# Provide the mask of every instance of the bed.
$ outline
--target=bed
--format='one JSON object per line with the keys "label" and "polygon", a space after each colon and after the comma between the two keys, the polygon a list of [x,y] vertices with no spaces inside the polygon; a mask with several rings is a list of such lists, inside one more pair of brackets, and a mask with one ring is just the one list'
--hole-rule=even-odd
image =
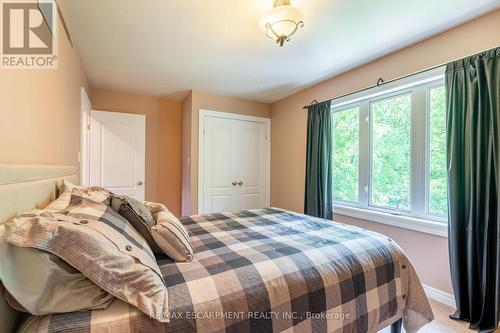
{"label": "bed", "polygon": [[[22,165],[8,164],[0,164],[0,261],[5,253],[5,239],[4,230],[2,224],[16,216],[29,211],[35,208],[42,208],[55,199],[57,192],[57,186],[64,178],[74,182],[78,182],[78,177],[75,167],[67,166]],[[18,324],[22,316],[10,308],[5,302],[3,296],[3,288],[0,283],[0,333],[5,333],[12,332]]]}
{"label": "bed", "polygon": [[[177,263],[164,256],[157,259],[169,293],[170,323],[161,323],[148,317],[123,301],[115,300],[107,309],[40,316],[24,316],[19,327],[19,332],[279,332],[376,332],[390,325],[398,332],[403,319],[407,332],[415,331],[433,319],[432,311],[413,267],[404,253],[394,241],[382,235],[346,225],[274,208],[229,213],[186,217],[181,220],[189,231],[195,251],[195,260],[190,263]],[[18,186],[38,188],[40,182],[54,186],[62,177],[72,177],[68,169],[62,168],[47,178],[35,179],[23,172],[24,181],[18,176],[14,184],[3,182],[0,186],[0,194],[15,193],[17,200],[27,203],[20,205],[13,202],[2,206],[3,220],[41,205],[54,197],[53,191],[18,191]],[[7,332],[13,330],[15,314],[4,304],[0,312],[2,329]]]}

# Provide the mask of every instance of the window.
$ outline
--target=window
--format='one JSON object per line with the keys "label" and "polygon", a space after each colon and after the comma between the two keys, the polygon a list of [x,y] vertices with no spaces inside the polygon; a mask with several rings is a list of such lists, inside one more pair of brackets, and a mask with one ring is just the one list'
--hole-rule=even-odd
{"label": "window", "polygon": [[429,121],[430,119],[429,132],[429,183],[428,212],[431,214],[447,216],[447,187],[446,164],[446,129],[445,91],[444,86],[440,86],[430,89]]}
{"label": "window", "polygon": [[359,108],[355,107],[339,112],[333,113],[333,127],[334,131],[333,146],[333,154],[335,157],[333,161],[333,171],[336,176],[333,188],[333,196],[334,200],[356,202],[358,201],[358,196],[359,156]]}
{"label": "window", "polygon": [[446,117],[443,68],[417,75],[340,99],[334,100],[332,104],[333,120],[333,196],[335,208],[338,213],[377,221],[442,235],[446,235],[447,195],[446,152]]}
{"label": "window", "polygon": [[371,103],[370,108],[372,122],[371,141],[371,167],[371,201],[373,205],[397,209],[410,210],[410,204],[411,142],[410,124],[411,114],[411,95],[408,94]]}

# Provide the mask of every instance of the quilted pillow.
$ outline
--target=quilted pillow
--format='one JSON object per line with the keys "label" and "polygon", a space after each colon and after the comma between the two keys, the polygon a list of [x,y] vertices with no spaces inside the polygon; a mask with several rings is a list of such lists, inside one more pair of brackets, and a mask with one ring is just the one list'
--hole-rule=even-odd
{"label": "quilted pillow", "polygon": [[109,207],[101,203],[88,199],[78,188],[73,188],[73,193],[68,207],[60,213],[43,211],[39,211],[13,219],[18,229],[6,240],[11,244],[17,246],[35,248],[49,252],[59,257],[82,273],[93,282],[112,295],[134,306],[144,313],[162,322],[168,322],[168,296],[166,287],[152,251],[142,237],[118,214]]}

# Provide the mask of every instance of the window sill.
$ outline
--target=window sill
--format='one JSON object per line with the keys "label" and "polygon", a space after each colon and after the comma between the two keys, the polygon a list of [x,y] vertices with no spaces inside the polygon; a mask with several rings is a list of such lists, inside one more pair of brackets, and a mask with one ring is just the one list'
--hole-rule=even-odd
{"label": "window sill", "polygon": [[379,223],[397,227],[430,234],[447,238],[448,236],[448,228],[447,224],[437,222],[429,220],[406,216],[400,215],[396,215],[388,213],[354,207],[339,205],[334,205],[334,214],[338,214]]}

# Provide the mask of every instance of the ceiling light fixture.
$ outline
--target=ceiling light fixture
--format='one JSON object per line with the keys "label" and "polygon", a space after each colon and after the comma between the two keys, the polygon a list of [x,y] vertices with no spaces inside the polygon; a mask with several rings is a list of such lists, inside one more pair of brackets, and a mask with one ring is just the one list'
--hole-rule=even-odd
{"label": "ceiling light fixture", "polygon": [[299,27],[303,27],[302,14],[300,10],[296,7],[291,5],[291,0],[274,0],[273,7],[275,7],[262,17],[260,24],[268,37],[276,41],[282,47],[285,41],[289,41],[291,36],[297,31]]}

